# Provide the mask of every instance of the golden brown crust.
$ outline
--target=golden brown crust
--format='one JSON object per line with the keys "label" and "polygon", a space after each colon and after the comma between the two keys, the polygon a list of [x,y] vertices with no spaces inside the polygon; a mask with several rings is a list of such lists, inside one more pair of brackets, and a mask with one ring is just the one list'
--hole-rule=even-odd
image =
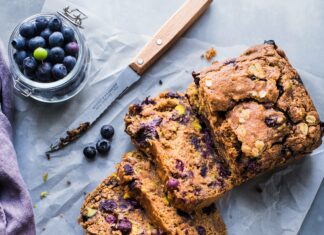
{"label": "golden brown crust", "polygon": [[242,178],[250,178],[260,173],[285,163],[291,158],[298,155],[305,155],[321,144],[321,133],[319,116],[297,72],[290,64],[283,51],[272,45],[265,44],[252,47],[239,57],[222,63],[215,64],[199,72],[194,74],[195,84],[191,84],[187,92],[191,103],[212,129],[219,155],[225,158],[230,165],[231,170],[237,177],[237,183]]}

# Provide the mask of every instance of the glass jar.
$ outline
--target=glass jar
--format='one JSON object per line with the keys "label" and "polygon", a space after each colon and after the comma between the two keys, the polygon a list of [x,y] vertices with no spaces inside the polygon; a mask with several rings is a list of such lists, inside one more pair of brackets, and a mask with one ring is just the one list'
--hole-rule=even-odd
{"label": "glass jar", "polygon": [[[36,100],[47,103],[56,103],[65,101],[73,97],[83,89],[88,80],[87,72],[89,67],[90,59],[90,53],[83,36],[76,27],[67,20],[58,14],[37,14],[26,19],[18,25],[17,25],[12,34],[9,41],[8,49],[10,66],[14,87],[20,94],[26,97],[30,97]],[[34,81],[25,76],[19,68],[14,59],[14,54],[16,50],[12,47],[11,43],[13,39],[19,37],[19,29],[22,23],[27,22],[34,22],[37,16],[44,16],[49,19],[53,16],[59,17],[62,21],[62,25],[70,27],[75,31],[75,39],[78,44],[79,48],[78,56],[76,64],[72,70],[67,75],[67,76],[57,81],[45,83]]]}

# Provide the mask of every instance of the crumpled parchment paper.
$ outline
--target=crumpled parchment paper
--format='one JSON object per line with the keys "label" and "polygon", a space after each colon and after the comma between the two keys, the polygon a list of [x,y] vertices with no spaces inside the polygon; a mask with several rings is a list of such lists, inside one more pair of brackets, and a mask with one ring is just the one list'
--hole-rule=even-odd
{"label": "crumpled parchment paper", "polygon": [[[66,6],[76,7],[85,12],[89,18],[84,21],[84,29],[80,31],[85,35],[92,57],[89,83],[81,93],[71,100],[62,104],[44,104],[17,96],[16,101],[16,135],[15,142],[21,170],[32,197],[36,219],[38,234],[85,234],[77,223],[80,207],[85,196],[84,193],[92,191],[100,181],[113,172],[115,164],[119,162],[123,153],[134,148],[124,130],[123,118],[129,104],[141,100],[147,96],[154,96],[167,89],[184,91],[192,80],[191,72],[209,64],[199,56],[212,45],[218,51],[217,60],[238,56],[248,46],[238,45],[230,47],[219,47],[191,38],[181,38],[166,55],[159,60],[126,95],[116,101],[90,131],[78,141],[65,149],[52,155],[51,161],[47,160],[44,154],[53,136],[66,128],[104,88],[109,85],[149,39],[150,37],[123,31],[112,27],[107,20],[111,20],[111,16],[107,16],[104,9],[107,5],[104,0],[97,0],[95,4],[86,0],[45,1],[43,12],[54,12]],[[309,157],[283,170],[265,175],[234,189],[218,202],[219,207],[230,234],[297,234],[305,216],[315,196],[324,175],[323,145]],[[115,128],[116,133],[113,140],[111,151],[107,157],[99,157],[93,162],[89,162],[83,157],[82,150],[86,144],[95,142],[100,136],[99,132],[101,125],[111,123]],[[324,92],[321,88],[323,83],[322,79],[299,69],[302,78],[323,118]],[[48,196],[41,200],[39,195],[43,191],[48,191]],[[49,173],[47,182],[43,183],[42,176],[45,172]],[[164,81],[162,85],[158,85],[160,80]]]}

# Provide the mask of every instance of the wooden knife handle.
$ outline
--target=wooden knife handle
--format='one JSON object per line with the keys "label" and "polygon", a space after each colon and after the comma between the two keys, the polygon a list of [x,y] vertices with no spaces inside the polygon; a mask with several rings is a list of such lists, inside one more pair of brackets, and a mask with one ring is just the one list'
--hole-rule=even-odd
{"label": "wooden knife handle", "polygon": [[209,6],[213,0],[187,0],[184,4],[159,30],[149,41],[139,53],[133,60],[129,66],[139,74],[141,75],[172,45],[202,14]]}

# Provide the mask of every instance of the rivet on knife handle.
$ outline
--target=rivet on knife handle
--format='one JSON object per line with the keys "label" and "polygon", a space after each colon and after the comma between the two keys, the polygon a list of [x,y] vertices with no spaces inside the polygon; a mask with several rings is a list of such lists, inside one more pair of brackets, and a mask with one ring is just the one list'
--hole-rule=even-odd
{"label": "rivet on knife handle", "polygon": [[163,53],[185,32],[199,17],[208,7],[213,0],[187,0],[181,8],[166,22],[152,38],[144,47],[136,57],[130,65],[138,74],[142,75]]}

